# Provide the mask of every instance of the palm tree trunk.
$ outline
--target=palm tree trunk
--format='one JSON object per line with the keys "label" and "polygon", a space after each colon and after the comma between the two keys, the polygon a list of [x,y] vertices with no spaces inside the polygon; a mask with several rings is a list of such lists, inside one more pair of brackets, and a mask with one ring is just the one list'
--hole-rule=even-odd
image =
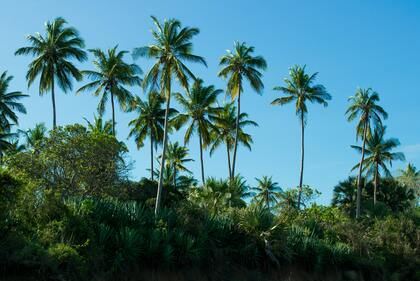
{"label": "palm tree trunk", "polygon": [[363,165],[364,157],[365,153],[365,149],[367,132],[367,122],[369,121],[366,121],[364,126],[363,139],[362,151],[361,155],[361,159],[359,165],[359,169],[357,182],[357,186],[356,205],[356,218],[359,218],[361,213],[361,202],[362,184],[361,180]]}
{"label": "palm tree trunk", "polygon": [[201,174],[203,186],[205,185],[205,181],[204,168],[203,153],[202,136],[200,129],[199,131],[199,137],[200,153],[201,169]]}
{"label": "palm tree trunk", "polygon": [[161,196],[163,185],[163,174],[165,165],[166,157],[167,144],[168,134],[168,121],[170,105],[171,93],[171,87],[170,82],[167,89],[167,97],[165,115],[164,128],[163,149],[161,163],[159,176],[159,180],[157,194],[155,208],[155,215],[157,215],[159,211],[160,206]]}
{"label": "palm tree trunk", "polygon": [[151,167],[151,181],[155,180],[154,179],[154,156],[153,152],[154,144],[153,135],[151,132],[150,137],[150,142],[151,158],[151,163],[150,161]]}
{"label": "palm tree trunk", "polygon": [[229,179],[233,178],[232,177],[231,164],[230,149],[228,144],[226,144],[227,152],[228,163]]}
{"label": "palm tree trunk", "polygon": [[302,192],[303,184],[303,179],[304,161],[304,114],[302,110],[301,112],[301,158],[300,177],[299,184],[298,203],[298,209],[300,209],[301,203]]}
{"label": "palm tree trunk", "polygon": [[111,93],[111,97],[112,113],[112,132],[115,137],[115,113],[114,96],[112,92]]}
{"label": "palm tree trunk", "polygon": [[52,74],[51,87],[52,104],[53,108],[53,129],[56,129],[57,125],[56,118],[56,107],[55,96],[55,92],[54,73]]}
{"label": "palm tree trunk", "polygon": [[378,163],[376,163],[375,171],[374,184],[374,196],[373,201],[375,207],[377,200],[377,191],[379,178],[378,167]]}
{"label": "palm tree trunk", "polygon": [[238,93],[237,108],[237,114],[236,125],[235,140],[233,156],[232,171],[231,175],[231,179],[232,179],[236,176],[235,175],[236,159],[238,142],[239,136],[239,129],[240,111],[240,100],[241,94],[240,89]]}

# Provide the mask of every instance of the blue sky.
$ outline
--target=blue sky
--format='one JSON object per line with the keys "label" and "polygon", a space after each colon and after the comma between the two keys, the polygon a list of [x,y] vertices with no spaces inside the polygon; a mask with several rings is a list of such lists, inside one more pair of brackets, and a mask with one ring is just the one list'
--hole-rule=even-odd
{"label": "blue sky", "polygon": [[[240,147],[238,158],[238,170],[252,185],[256,176],[271,175],[284,189],[298,184],[300,152],[300,130],[293,106],[275,107],[269,103],[280,94],[272,90],[273,86],[281,85],[289,67],[295,64],[305,64],[310,72],[319,72],[318,81],[326,87],[333,97],[328,108],[310,105],[306,133],[305,183],[322,191],[319,203],[329,203],[334,185],[347,177],[359,157],[349,146],[355,143],[355,124],[349,124],[344,117],[348,99],[358,87],[371,87],[380,93],[382,106],[389,112],[388,137],[397,137],[401,142],[400,150],[406,153],[406,159],[420,168],[420,125],[419,121],[420,91],[417,84],[420,76],[420,1],[330,1],[326,0],[286,1],[225,1],[221,0],[205,1],[168,0],[152,1],[83,1],[26,0],[22,1],[5,1],[0,12],[0,34],[3,39],[0,45],[0,71],[8,70],[15,77],[9,90],[20,90],[31,95],[25,101],[29,114],[20,116],[20,124],[23,129],[33,127],[35,123],[44,122],[51,128],[52,119],[50,95],[39,97],[36,86],[27,89],[25,78],[29,57],[14,57],[13,52],[26,44],[25,35],[43,31],[44,21],[61,16],[78,29],[88,48],[108,48],[118,44],[123,49],[128,50],[151,43],[151,14],[161,19],[176,17],[185,25],[199,27],[201,32],[194,40],[195,52],[207,58],[208,68],[192,64],[191,69],[208,83],[224,90],[226,82],[217,77],[219,57],[238,40],[255,46],[256,53],[264,56],[269,64],[264,76],[265,89],[262,97],[245,87],[242,108],[261,126],[248,130],[255,137],[252,153]],[[65,95],[57,89],[58,124],[84,123],[83,117],[92,119],[99,100],[88,93],[75,96],[74,91]],[[118,138],[128,143],[131,160],[135,161],[132,178],[148,176],[149,154],[147,143],[143,150],[137,151],[133,140],[126,140],[129,131],[127,124],[135,115],[117,111],[117,128]],[[205,155],[206,175],[225,178],[227,170],[225,150],[221,149],[212,157]],[[190,144],[191,156],[197,160],[189,166],[199,177],[198,140],[193,139]],[[139,59],[138,64],[147,72],[151,62]],[[172,136],[170,140],[181,140],[184,130]],[[92,69],[91,60],[81,65],[81,69]],[[408,163],[394,163],[392,170],[395,171]],[[132,89],[137,95],[144,96],[140,89]],[[106,113],[110,118],[110,104]],[[82,84],[75,83],[75,90]]]}

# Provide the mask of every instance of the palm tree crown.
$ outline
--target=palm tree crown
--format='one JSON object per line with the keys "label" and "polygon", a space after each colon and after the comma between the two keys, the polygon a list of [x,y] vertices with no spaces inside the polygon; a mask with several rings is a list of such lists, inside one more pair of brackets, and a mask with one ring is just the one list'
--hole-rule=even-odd
{"label": "palm tree crown", "polygon": [[[398,140],[394,138],[388,139],[384,138],[386,127],[377,127],[374,131],[370,138],[367,139],[365,150],[366,157],[362,163],[362,171],[366,173],[368,177],[372,177],[374,181],[374,204],[376,204],[376,197],[380,174],[381,174],[381,170],[386,177],[391,177],[391,173],[387,166],[388,163],[392,167],[392,161],[399,160],[404,161],[405,159],[404,154],[400,152],[392,152],[392,150],[400,144]],[[358,151],[358,152],[362,153],[362,147],[353,145],[352,147]],[[359,168],[360,163],[358,163],[352,170]]]}
{"label": "palm tree crown", "polygon": [[124,56],[128,51],[117,51],[117,46],[106,51],[105,52],[99,49],[94,49],[88,50],[94,55],[95,59],[93,62],[97,70],[96,71],[88,70],[82,71],[82,73],[93,81],[78,89],[78,93],[85,91],[92,90],[95,96],[101,96],[101,97],[98,107],[98,111],[101,116],[104,113],[106,104],[110,95],[112,110],[112,127],[113,133],[115,136],[115,117],[114,98],[116,98],[122,111],[127,111],[132,103],[133,99],[131,92],[125,87],[130,86],[141,85],[141,80],[138,74],[141,74],[141,70],[136,64],[129,64],[124,61]]}
{"label": "palm tree crown", "polygon": [[[129,122],[130,129],[129,138],[133,136],[138,148],[143,147],[145,139],[149,136],[150,140],[151,166],[150,168],[151,174],[151,180],[153,180],[154,172],[153,164],[154,160],[153,152],[157,149],[158,144],[161,144],[163,140],[165,116],[165,110],[163,107],[165,100],[158,92],[152,91],[148,94],[148,98],[145,102],[138,97],[135,98],[132,109],[136,111],[138,115],[137,117]],[[172,118],[178,111],[170,107],[169,118]]]}
{"label": "palm tree crown", "polygon": [[[366,157],[363,162],[363,171],[367,173],[367,176],[371,176],[374,177],[376,173],[380,173],[381,169],[386,177],[391,177],[391,173],[387,166],[388,163],[392,167],[392,161],[398,160],[403,161],[405,160],[404,154],[400,152],[392,152],[392,150],[399,146],[400,143],[398,139],[393,138],[385,139],[386,126],[376,128],[370,138],[367,139],[365,151]],[[361,153],[362,147],[354,145],[352,147]],[[354,170],[358,168],[360,164],[358,164],[352,168]]]}
{"label": "palm tree crown", "polygon": [[350,122],[358,118],[359,118],[356,128],[356,137],[363,136],[363,133],[365,126],[367,135],[368,137],[371,133],[372,129],[372,125],[376,127],[382,126],[382,118],[387,119],[388,115],[384,109],[377,104],[380,100],[378,93],[373,91],[370,87],[366,89],[357,89],[356,94],[348,99],[350,103],[351,103],[346,111],[347,119]]}
{"label": "palm tree crown", "polygon": [[256,192],[254,199],[258,202],[263,203],[269,210],[274,203],[275,205],[278,201],[279,194],[283,191],[282,190],[278,184],[279,183],[272,181],[272,177],[264,176],[260,179],[256,178],[257,184],[259,184],[251,189],[255,192]]}
{"label": "palm tree crown", "polygon": [[306,122],[307,111],[307,102],[323,104],[321,105],[325,106],[329,105],[327,101],[331,100],[331,95],[326,90],[324,86],[319,84],[314,84],[318,74],[317,72],[311,75],[307,74],[305,70],[306,66],[302,67],[297,65],[291,68],[289,74],[290,77],[285,79],[286,86],[282,86],[274,87],[274,90],[283,92],[286,97],[279,97],[272,101],[271,105],[285,105],[293,102],[295,103],[296,113],[303,122]]}
{"label": "palm tree crown", "polygon": [[[173,172],[173,183],[176,188],[176,180],[178,175],[177,174],[179,171],[184,172],[191,173],[191,171],[184,165],[189,162],[194,161],[193,159],[189,158],[189,152],[188,148],[179,144],[179,142],[174,142],[176,143],[169,143],[168,148],[166,152],[166,156],[167,160],[165,164],[165,168],[168,170],[172,170]],[[159,157],[162,158],[162,155]]]}
{"label": "palm tree crown", "polygon": [[190,91],[184,96],[178,92],[175,96],[178,102],[184,108],[184,113],[179,114],[174,120],[174,123],[177,129],[188,122],[189,124],[184,137],[184,143],[187,144],[194,132],[198,132],[199,138],[202,181],[204,185],[204,175],[203,150],[211,143],[211,131],[214,126],[211,121],[211,118],[216,115],[219,108],[215,106],[216,104],[218,95],[223,91],[216,88],[212,85],[204,87],[202,79],[197,79],[193,85]]}
{"label": "palm tree crown", "polygon": [[87,128],[91,133],[95,134],[99,134],[112,135],[113,133],[112,124],[112,120],[104,120],[102,116],[100,115],[98,116],[94,115],[94,119],[93,122],[91,122],[85,118],[84,118],[87,123]]}
{"label": "palm tree crown", "polygon": [[18,102],[22,98],[27,96],[18,91],[8,92],[9,84],[13,78],[13,76],[8,76],[6,71],[0,75],[0,129],[4,131],[8,131],[11,125],[18,125],[18,119],[17,112],[26,114],[26,109],[23,104]]}
{"label": "palm tree crown", "polygon": [[[225,144],[227,152],[228,159],[229,177],[231,177],[231,159],[230,154],[233,148],[235,143],[236,129],[236,108],[232,101],[231,103],[226,103],[221,109],[217,111],[216,115],[210,117],[214,125],[211,138],[212,142],[210,149],[210,154],[211,156],[214,152],[220,145]],[[252,136],[244,132],[245,126],[251,126],[258,127],[257,123],[253,121],[248,119],[248,114],[244,112],[241,112],[239,118],[239,127],[238,142],[243,145],[251,151],[251,145],[253,142]]]}
{"label": "palm tree crown", "polygon": [[240,104],[241,92],[243,92],[243,81],[248,80],[251,86],[257,93],[261,93],[264,87],[262,80],[262,73],[259,71],[267,69],[267,64],[265,60],[262,56],[253,56],[254,47],[248,46],[244,43],[235,42],[234,51],[230,51],[220,59],[220,64],[223,68],[219,72],[218,76],[228,79],[226,92],[230,95],[233,101],[237,96],[237,109],[236,130],[233,155],[232,171],[230,175],[232,179],[235,175],[236,160],[237,148],[239,140],[239,120],[241,112]]}
{"label": "palm tree crown", "polygon": [[174,77],[187,92],[189,85],[189,78],[196,79],[194,75],[185,64],[185,62],[197,62],[206,65],[205,59],[192,53],[192,38],[199,33],[199,28],[181,27],[181,22],[175,19],[166,20],[162,23],[152,16],[156,29],[151,31],[155,42],[151,45],[134,49],[133,53],[133,57],[143,57],[155,59],[155,62],[149,71],[145,76],[143,82],[143,87],[153,89],[160,88],[166,99],[166,106],[164,127],[163,150],[159,178],[155,209],[156,214],[159,212],[163,182],[163,175],[166,157],[169,111],[170,111],[171,89],[172,80]]}
{"label": "palm tree crown", "polygon": [[46,34],[42,35],[38,33],[34,35],[29,35],[27,39],[31,45],[26,47],[19,48],[14,55],[31,55],[36,58],[29,64],[29,68],[26,77],[29,87],[39,75],[40,78],[39,83],[39,95],[51,90],[53,107],[53,127],[56,128],[56,119],[55,96],[54,89],[56,81],[59,87],[65,92],[72,89],[72,77],[79,81],[82,79],[82,75],[78,69],[72,64],[70,60],[75,59],[81,62],[86,60],[87,56],[84,50],[84,41],[80,38],[77,30],[72,27],[66,27],[67,22],[63,18],[59,17],[50,22],[45,23]]}

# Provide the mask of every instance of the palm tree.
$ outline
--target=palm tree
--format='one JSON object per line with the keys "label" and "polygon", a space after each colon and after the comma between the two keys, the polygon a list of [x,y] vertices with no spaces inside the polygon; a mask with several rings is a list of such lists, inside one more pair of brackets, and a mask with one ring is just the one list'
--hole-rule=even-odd
{"label": "palm tree", "polygon": [[399,174],[398,180],[405,186],[412,188],[419,188],[420,186],[420,170],[417,170],[415,166],[413,164],[409,163],[406,168],[407,169],[401,169],[399,170],[400,176]]}
{"label": "palm tree", "polygon": [[25,140],[25,145],[27,149],[31,148],[35,148],[38,145],[46,138],[47,132],[48,131],[44,123],[39,123],[35,125],[35,127],[24,132],[23,132],[25,136],[26,142]]}
{"label": "palm tree", "polygon": [[377,104],[380,100],[379,95],[370,88],[366,89],[358,89],[355,95],[349,98],[350,104],[346,112],[347,118],[349,122],[359,118],[356,128],[356,140],[361,135],[363,139],[361,154],[361,159],[359,163],[359,167],[357,185],[356,208],[356,218],[360,218],[361,207],[361,203],[362,181],[361,182],[366,143],[368,137],[371,133],[371,129],[372,125],[378,126],[382,126],[382,118],[386,119],[388,115],[382,107]]}
{"label": "palm tree", "polygon": [[261,56],[253,56],[254,47],[248,46],[244,43],[235,42],[234,51],[230,51],[220,59],[220,65],[224,67],[218,74],[219,77],[228,78],[227,87],[227,94],[229,94],[233,100],[237,97],[237,108],[236,131],[233,152],[233,158],[231,178],[235,176],[236,159],[237,149],[239,138],[241,107],[241,94],[243,91],[243,80],[248,80],[252,89],[254,89],[257,93],[261,93],[264,86],[262,80],[261,81],[262,74],[259,70],[265,70],[267,66],[265,59]]}
{"label": "palm tree", "polygon": [[252,190],[256,192],[254,199],[258,201],[256,202],[263,203],[267,208],[267,209],[271,210],[271,206],[278,203],[278,199],[279,195],[282,191],[282,190],[278,184],[279,183],[272,181],[272,177],[264,176],[260,179],[256,178],[256,180],[258,184],[257,186],[252,188]]}
{"label": "palm tree", "polygon": [[298,201],[298,209],[300,208],[302,192],[303,180],[304,158],[304,130],[306,123],[308,110],[307,109],[307,102],[322,104],[325,108],[328,104],[327,101],[331,100],[331,95],[326,90],[324,86],[319,84],[314,84],[318,74],[317,72],[311,75],[307,74],[304,66],[302,67],[297,65],[290,68],[289,75],[290,77],[285,79],[286,86],[275,87],[274,90],[283,92],[286,96],[277,98],[271,102],[272,105],[283,105],[295,102],[296,113],[301,121],[301,158]]}
{"label": "palm tree", "polygon": [[[217,112],[215,116],[210,116],[210,118],[213,122],[215,127],[213,131],[211,136],[212,142],[210,149],[210,155],[212,155],[217,148],[222,144],[226,145],[228,164],[229,179],[232,179],[232,175],[231,158],[230,154],[233,148],[235,143],[236,129],[236,108],[233,103],[227,103],[219,110]],[[244,128],[247,126],[253,126],[257,127],[259,125],[257,123],[248,119],[248,113],[241,112],[239,118],[239,127],[238,142],[240,143],[250,150],[251,150],[251,144],[253,143],[252,136],[244,132]]]}
{"label": "palm tree", "polygon": [[130,91],[125,87],[130,86],[141,85],[141,78],[136,74],[141,74],[141,70],[136,64],[129,64],[124,61],[124,56],[128,51],[117,51],[117,45],[113,48],[109,49],[105,52],[99,49],[94,49],[88,50],[94,55],[95,59],[93,62],[97,70],[95,71],[88,70],[82,71],[82,74],[93,80],[93,81],[78,89],[77,93],[90,90],[94,90],[93,95],[101,97],[98,107],[98,112],[101,116],[105,111],[105,105],[109,97],[111,98],[112,116],[112,133],[115,137],[115,98],[124,112],[128,110],[133,101],[133,96]]}
{"label": "palm tree", "polygon": [[80,62],[84,61],[88,58],[84,49],[84,41],[80,38],[77,30],[72,27],[66,27],[67,22],[63,18],[59,17],[50,22],[45,23],[46,32],[44,36],[38,33],[34,35],[29,35],[27,39],[31,45],[26,47],[19,48],[14,55],[31,55],[36,58],[29,64],[29,69],[26,75],[29,87],[39,75],[40,78],[39,83],[39,94],[42,95],[46,92],[51,91],[53,111],[53,128],[55,129],[57,125],[56,116],[55,87],[56,82],[64,92],[72,89],[72,77],[79,81],[82,79],[82,75],[78,69],[71,63],[70,59],[75,59]]}
{"label": "palm tree", "polygon": [[[367,172],[367,176],[373,177],[374,190],[373,195],[373,202],[376,206],[377,196],[377,190],[380,178],[380,170],[382,170],[386,177],[391,177],[391,173],[387,166],[387,162],[392,167],[392,161],[399,160],[404,161],[405,159],[404,154],[400,152],[390,152],[400,144],[398,139],[393,138],[389,139],[384,139],[386,127],[377,127],[374,131],[371,137],[367,139],[365,150],[366,157],[362,163],[364,172]],[[362,153],[362,147],[354,145],[351,147]],[[360,163],[358,163],[352,170],[359,168]]]}
{"label": "palm tree", "polygon": [[[150,166],[151,175],[151,180],[154,181],[154,152],[157,148],[157,145],[162,143],[164,131],[165,115],[165,111],[163,107],[165,100],[158,92],[152,91],[148,94],[148,101],[143,101],[138,97],[135,98],[133,109],[138,113],[138,117],[129,122],[129,126],[133,128],[129,132],[129,137],[134,137],[138,149],[144,146],[144,141],[148,136],[150,139],[151,167]],[[170,107],[169,112],[169,118],[172,118],[178,111]]]}
{"label": "palm tree", "polygon": [[[195,160],[188,158],[189,154],[189,151],[187,147],[181,145],[177,142],[173,143],[169,143],[168,148],[166,152],[166,157],[167,161],[165,163],[165,169],[173,171],[172,176],[173,174],[173,184],[175,188],[177,185],[177,179],[179,171],[184,172],[191,174],[191,171],[184,164]],[[162,155],[160,155],[159,158],[162,159]]]}
{"label": "palm tree", "polygon": [[400,169],[399,172],[398,180],[402,185],[410,190],[412,190],[415,195],[416,200],[414,201],[416,205],[417,204],[420,197],[420,171],[416,169],[416,167],[412,164],[410,162],[404,170]]}
{"label": "palm tree", "polygon": [[211,118],[216,115],[219,108],[215,106],[218,96],[223,90],[217,89],[212,85],[204,87],[202,79],[197,79],[189,92],[187,92],[185,98],[182,94],[178,93],[175,96],[178,102],[184,108],[184,113],[178,115],[174,120],[175,127],[178,129],[189,121],[189,124],[184,137],[184,145],[188,144],[192,135],[196,131],[198,132],[200,153],[201,175],[203,186],[205,183],[203,153],[203,148],[205,148],[211,143],[211,131],[214,126],[211,121]]}
{"label": "palm tree", "polygon": [[22,98],[27,96],[18,91],[8,92],[9,84],[13,78],[13,76],[8,76],[6,71],[0,75],[0,129],[4,130],[8,130],[12,124],[18,125],[18,117],[16,113],[17,112],[25,114],[26,113],[26,109],[23,104],[18,102]]}
{"label": "palm tree", "polygon": [[341,181],[334,187],[333,191],[332,206],[337,207],[343,208],[347,213],[351,214],[354,210],[356,199],[356,195],[357,179],[354,177],[348,177],[348,179]]}
{"label": "palm tree", "polygon": [[98,134],[113,135],[113,125],[112,120],[107,120],[105,121],[101,115],[98,116],[94,115],[94,119],[93,122],[91,122],[85,118],[84,118],[87,123],[87,128],[90,132],[94,134]]}
{"label": "palm tree", "polygon": [[206,65],[205,58],[192,54],[192,44],[191,39],[199,33],[199,29],[195,28],[185,27],[181,28],[181,22],[175,19],[165,20],[162,24],[152,15],[152,19],[156,27],[152,32],[155,43],[147,46],[134,49],[133,53],[133,57],[145,57],[155,59],[154,64],[144,78],[143,87],[159,88],[166,99],[166,106],[164,127],[163,148],[157,193],[155,211],[156,215],[158,213],[160,204],[163,180],[163,173],[166,159],[166,155],[168,131],[168,122],[170,109],[171,91],[172,81],[174,77],[187,92],[190,77],[195,80],[195,77],[185,64],[185,62],[197,62]]}

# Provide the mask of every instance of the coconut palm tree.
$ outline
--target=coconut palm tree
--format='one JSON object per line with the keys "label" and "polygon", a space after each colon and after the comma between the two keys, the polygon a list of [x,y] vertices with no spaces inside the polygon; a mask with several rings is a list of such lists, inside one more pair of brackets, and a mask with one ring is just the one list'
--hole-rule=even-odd
{"label": "coconut palm tree", "polygon": [[34,128],[28,130],[23,132],[25,136],[25,145],[27,149],[34,148],[43,141],[46,137],[48,131],[44,123],[37,123]]}
{"label": "coconut palm tree", "polygon": [[156,200],[155,213],[158,213],[160,205],[163,180],[163,172],[165,165],[168,134],[168,124],[170,107],[172,79],[177,79],[181,87],[188,91],[190,78],[195,79],[194,75],[185,64],[185,62],[197,62],[206,65],[205,59],[192,53],[192,38],[199,33],[199,28],[181,27],[181,22],[175,19],[165,20],[162,24],[154,16],[151,16],[156,28],[152,33],[155,42],[151,45],[134,49],[133,54],[134,59],[140,56],[155,59],[154,64],[144,78],[143,84],[144,88],[160,88],[161,92],[166,97],[166,105],[163,144],[163,149]]}
{"label": "coconut palm tree", "polygon": [[[362,163],[363,167],[363,172],[366,172],[367,176],[373,178],[374,191],[373,192],[373,202],[376,206],[378,185],[379,183],[381,170],[386,177],[391,177],[391,173],[387,166],[388,162],[391,167],[392,165],[392,161],[400,160],[403,161],[405,160],[404,154],[400,152],[392,152],[393,149],[400,145],[399,140],[394,138],[388,139],[384,138],[386,127],[379,127],[375,129],[371,137],[367,139],[365,150],[366,157]],[[351,147],[355,149],[360,153],[362,152],[362,147],[354,145]],[[360,163],[358,163],[352,170],[359,168]]]}
{"label": "coconut palm tree", "polygon": [[113,125],[112,120],[107,120],[105,121],[101,115],[98,116],[94,115],[94,119],[93,122],[91,122],[85,118],[84,118],[87,123],[87,128],[90,132],[94,134],[98,134],[113,135]]}
{"label": "coconut palm tree", "polygon": [[[179,144],[179,142],[174,143],[169,143],[168,148],[166,152],[166,157],[167,161],[165,163],[165,169],[169,170],[172,169],[173,173],[172,172],[173,178],[173,184],[175,188],[177,186],[177,182],[178,172],[186,172],[190,174],[192,173],[184,164],[195,160],[188,158],[189,154],[188,148]],[[158,159],[163,159],[162,155],[160,155]]]}
{"label": "coconut palm tree", "polygon": [[[226,146],[229,177],[231,179],[235,177],[232,177],[231,156],[231,152],[233,149],[235,143],[236,129],[236,108],[232,101],[232,103],[227,103],[219,110],[217,112],[215,116],[210,116],[210,118],[214,124],[214,128],[211,135],[212,143],[210,149],[210,155],[213,155],[214,152],[220,145],[225,144]],[[244,128],[247,126],[253,126],[257,127],[259,125],[253,121],[248,119],[248,114],[241,111],[239,118],[239,129],[238,142],[243,145],[251,151],[251,144],[253,143],[252,136],[244,132]]]}
{"label": "coconut palm tree", "polygon": [[257,184],[257,186],[252,188],[252,189],[255,193],[254,199],[258,202],[264,204],[267,208],[267,209],[271,210],[271,206],[278,203],[278,199],[279,195],[282,191],[282,190],[278,184],[279,183],[272,181],[272,177],[264,176],[261,178],[256,178]]}
{"label": "coconut palm tree", "polygon": [[248,80],[252,89],[258,93],[262,92],[264,86],[262,80],[261,81],[262,75],[261,70],[265,70],[267,66],[265,59],[261,56],[253,56],[254,51],[254,47],[248,46],[244,43],[235,42],[234,51],[230,51],[220,59],[220,66],[223,67],[218,74],[219,77],[228,78],[226,93],[231,96],[232,100],[237,99],[237,108],[236,131],[233,149],[233,157],[231,177],[232,179],[235,175],[236,160],[238,141],[239,143],[239,138],[241,107],[241,94],[243,91],[243,81]]}
{"label": "coconut palm tree", "polygon": [[26,38],[30,42],[30,46],[19,48],[14,55],[31,55],[36,58],[29,64],[29,68],[26,77],[29,87],[39,75],[39,94],[42,95],[50,90],[51,92],[53,111],[53,128],[55,129],[57,125],[56,116],[55,83],[65,92],[72,89],[72,77],[78,81],[82,80],[82,75],[78,69],[72,64],[71,60],[74,59],[80,62],[86,61],[87,57],[86,52],[83,50],[84,46],[84,41],[80,37],[78,32],[75,28],[66,26],[67,22],[63,18],[59,17],[50,22],[46,22],[45,27],[46,31],[44,35],[37,33],[34,35],[30,35]]}
{"label": "coconut palm tree", "polygon": [[128,111],[133,101],[133,94],[125,87],[139,85],[141,84],[141,80],[138,74],[141,74],[141,69],[135,64],[129,64],[124,61],[124,56],[128,51],[117,51],[118,46],[107,50],[106,52],[99,49],[94,49],[88,50],[94,55],[95,59],[92,63],[96,66],[96,71],[90,70],[85,70],[81,73],[93,81],[78,89],[77,93],[93,90],[94,96],[101,96],[98,108],[98,112],[101,116],[105,111],[105,106],[109,97],[111,98],[112,118],[112,133],[115,137],[115,99],[117,100],[122,111]]}
{"label": "coconut palm tree", "polygon": [[[132,109],[136,111],[139,116],[129,122],[130,129],[129,137],[134,137],[138,149],[144,146],[144,141],[148,136],[150,139],[150,151],[151,155],[150,162],[151,180],[154,181],[154,152],[157,148],[157,145],[162,143],[163,139],[165,118],[165,109],[162,108],[165,101],[164,97],[157,92],[151,91],[148,95],[148,100],[144,101],[137,97],[135,99],[134,104]],[[168,117],[171,118],[176,115],[178,111],[170,107]]]}
{"label": "coconut palm tree", "polygon": [[184,137],[184,145],[188,144],[192,135],[196,132],[198,132],[200,153],[201,173],[201,177],[203,185],[205,184],[203,149],[209,145],[211,141],[211,131],[214,126],[212,123],[211,118],[216,115],[219,108],[215,106],[216,104],[218,95],[223,91],[219,89],[217,89],[212,85],[206,87],[201,79],[197,79],[194,83],[190,91],[184,96],[178,92],[175,96],[178,102],[184,109],[184,113],[179,114],[174,120],[175,127],[178,129],[189,121],[189,124]]}
{"label": "coconut palm tree", "polygon": [[356,218],[360,218],[361,208],[362,176],[364,157],[365,159],[365,150],[367,138],[371,135],[371,130],[372,126],[378,127],[382,127],[382,118],[386,119],[388,115],[384,109],[377,104],[380,99],[378,93],[373,91],[371,88],[366,89],[357,89],[356,94],[348,99],[350,104],[346,112],[348,121],[350,122],[358,118],[358,122],[356,128],[356,141],[360,135],[363,139],[361,154],[361,159],[359,163],[359,167],[357,185],[356,208]]}
{"label": "coconut palm tree", "polygon": [[19,103],[19,100],[27,96],[18,91],[8,92],[9,84],[13,78],[13,76],[8,76],[6,71],[0,75],[0,129],[4,130],[8,130],[12,124],[18,125],[18,119],[17,112],[25,114],[26,113],[26,109],[22,103]]}
{"label": "coconut palm tree", "polygon": [[406,168],[407,169],[400,169],[399,171],[398,182],[408,189],[413,191],[413,193],[415,196],[414,204],[418,205],[418,203],[420,196],[420,171],[416,169],[416,168],[413,164],[409,163]]}
{"label": "coconut palm tree", "polygon": [[278,98],[272,101],[271,105],[283,105],[291,103],[295,103],[296,114],[300,120],[301,124],[301,152],[300,175],[299,184],[298,207],[300,209],[303,181],[304,159],[304,131],[307,119],[307,115],[308,111],[307,106],[307,102],[322,104],[325,108],[328,104],[327,101],[331,100],[331,95],[326,90],[324,86],[319,84],[314,84],[318,74],[317,72],[311,75],[307,74],[304,66],[302,67],[297,65],[290,68],[289,75],[290,77],[285,79],[286,86],[275,87],[273,90],[280,91],[286,95]]}

